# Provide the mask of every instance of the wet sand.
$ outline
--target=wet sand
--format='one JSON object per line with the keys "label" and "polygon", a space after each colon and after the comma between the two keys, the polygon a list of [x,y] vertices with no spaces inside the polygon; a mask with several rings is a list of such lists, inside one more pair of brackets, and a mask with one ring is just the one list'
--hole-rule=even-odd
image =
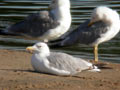
{"label": "wet sand", "polygon": [[85,71],[78,74],[74,76],[70,77],[59,76],[46,74],[34,72],[34,70],[33,70],[30,62],[31,54],[23,51],[18,51],[4,50],[0,50],[0,90],[120,90],[120,64],[107,63],[101,70],[101,72],[91,72]]}

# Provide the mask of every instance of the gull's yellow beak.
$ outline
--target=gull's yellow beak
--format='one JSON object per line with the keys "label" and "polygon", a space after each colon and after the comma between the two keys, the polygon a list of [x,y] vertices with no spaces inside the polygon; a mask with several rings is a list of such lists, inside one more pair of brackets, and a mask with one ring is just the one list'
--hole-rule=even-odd
{"label": "gull's yellow beak", "polygon": [[91,20],[88,24],[89,27],[93,25],[95,23],[92,21]]}
{"label": "gull's yellow beak", "polygon": [[26,51],[30,52],[31,54],[35,49],[31,46],[30,46],[26,48]]}

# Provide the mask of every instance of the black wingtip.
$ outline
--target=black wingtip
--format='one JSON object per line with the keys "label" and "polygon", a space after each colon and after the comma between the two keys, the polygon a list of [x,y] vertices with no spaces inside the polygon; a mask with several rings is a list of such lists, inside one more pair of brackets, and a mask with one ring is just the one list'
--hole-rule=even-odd
{"label": "black wingtip", "polygon": [[50,48],[60,48],[67,47],[67,45],[62,45],[62,43],[61,45],[62,41],[55,42],[54,40],[54,43],[52,42],[53,43],[49,42],[48,44]]}
{"label": "black wingtip", "polygon": [[10,33],[5,31],[5,30],[0,29],[0,35],[9,36],[19,36],[16,34]]}
{"label": "black wingtip", "polygon": [[48,44],[50,48],[58,48],[63,47],[58,43],[50,43]]}
{"label": "black wingtip", "polygon": [[53,43],[60,42],[64,39],[60,38],[52,41],[49,41],[49,43]]}
{"label": "black wingtip", "polygon": [[0,29],[0,35],[5,35],[7,34],[3,31],[5,30]]}
{"label": "black wingtip", "polygon": [[48,44],[50,48],[57,48],[61,47],[60,43],[62,40],[60,37],[59,39],[51,41],[50,40]]}

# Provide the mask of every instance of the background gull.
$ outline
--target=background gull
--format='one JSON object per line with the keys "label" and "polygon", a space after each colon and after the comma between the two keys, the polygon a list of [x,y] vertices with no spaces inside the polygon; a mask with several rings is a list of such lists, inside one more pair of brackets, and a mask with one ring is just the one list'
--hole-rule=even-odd
{"label": "background gull", "polygon": [[111,39],[119,32],[120,28],[120,20],[119,15],[116,11],[104,6],[100,6],[96,8],[95,8],[92,13],[91,18],[92,19],[88,20],[82,24],[77,28],[63,38],[64,39],[54,44],[53,46],[67,46],[71,45],[78,44],[78,43],[87,45],[94,46],[94,54],[95,62],[98,62],[98,46],[99,44],[107,41]]}
{"label": "background gull", "polygon": [[27,47],[26,50],[31,51],[29,52],[33,51],[33,54],[31,59],[31,63],[34,69],[39,72],[48,73],[58,75],[73,75],[77,73],[82,71],[83,70],[90,70],[95,71],[99,71],[101,70],[97,69],[97,67],[92,65],[91,63],[84,60],[80,58],[77,58],[67,54],[58,52],[50,52],[49,50],[49,46],[48,48],[47,44],[41,42],[39,43],[38,43],[31,47]]}
{"label": "background gull", "polygon": [[5,30],[0,30],[0,34],[9,35],[21,35],[34,38],[37,39],[39,39],[41,41],[46,41],[46,42],[50,40],[54,40],[58,38],[66,32],[68,31],[71,24],[71,20],[70,7],[70,1],[68,0],[52,0],[52,1],[49,7],[50,7],[50,11],[40,11],[39,13],[35,13],[31,15],[30,15],[22,21],[15,24],[11,26]]}

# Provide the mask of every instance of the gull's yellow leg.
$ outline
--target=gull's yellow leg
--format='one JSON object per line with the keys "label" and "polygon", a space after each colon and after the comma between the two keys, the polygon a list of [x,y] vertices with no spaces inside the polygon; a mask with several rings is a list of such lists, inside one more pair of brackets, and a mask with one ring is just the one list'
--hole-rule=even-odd
{"label": "gull's yellow leg", "polygon": [[98,45],[95,45],[94,48],[94,58],[95,62],[98,62]]}

